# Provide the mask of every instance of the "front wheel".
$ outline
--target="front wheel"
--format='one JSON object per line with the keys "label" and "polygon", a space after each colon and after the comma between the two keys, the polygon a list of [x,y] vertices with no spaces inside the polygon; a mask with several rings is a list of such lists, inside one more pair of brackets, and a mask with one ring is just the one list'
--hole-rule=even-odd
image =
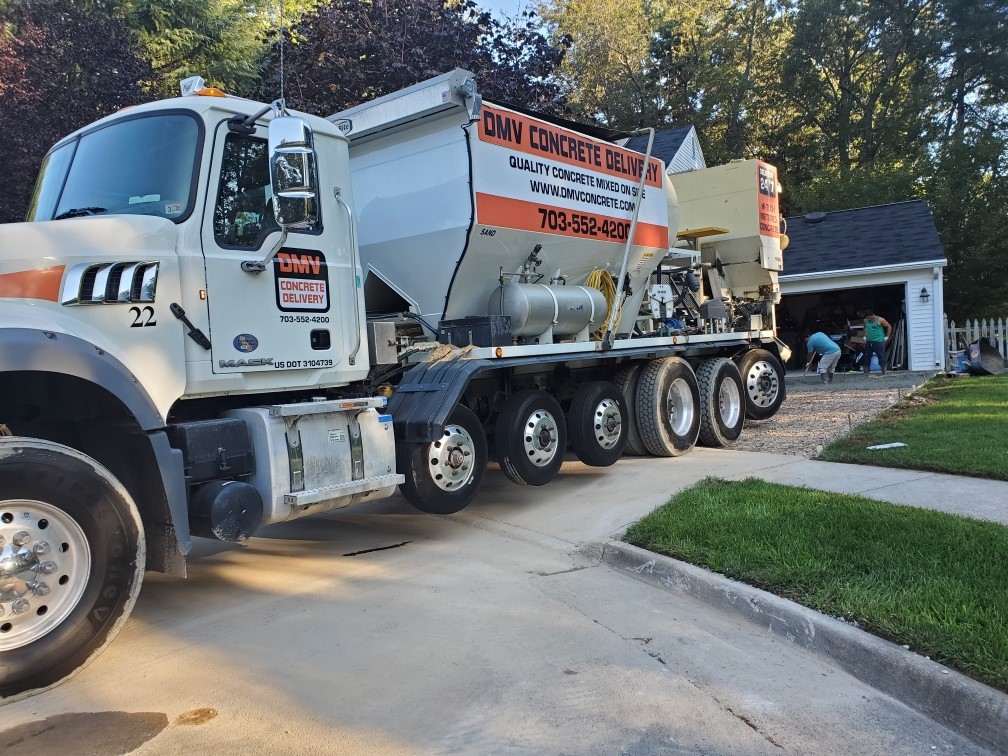
{"label": "front wheel", "polygon": [[738,367],[743,379],[745,394],[745,413],[747,418],[755,420],[765,420],[775,415],[782,405],[785,395],[784,369],[779,360],[769,351],[762,349],[753,349],[744,353],[737,361]]}
{"label": "front wheel", "polygon": [[83,668],[111,642],[130,614],[142,582],[145,559],[143,526],[134,502],[123,486],[98,462],[68,447],[41,440],[11,437],[0,439],[0,698],[18,697],[49,688]]}
{"label": "front wheel", "polygon": [[465,406],[458,405],[448,419],[441,437],[431,443],[404,444],[399,447],[398,470],[405,475],[405,482],[400,485],[400,491],[413,506],[426,513],[443,515],[456,513],[468,505],[477,494],[487,463],[487,441],[482,425],[474,413]]}

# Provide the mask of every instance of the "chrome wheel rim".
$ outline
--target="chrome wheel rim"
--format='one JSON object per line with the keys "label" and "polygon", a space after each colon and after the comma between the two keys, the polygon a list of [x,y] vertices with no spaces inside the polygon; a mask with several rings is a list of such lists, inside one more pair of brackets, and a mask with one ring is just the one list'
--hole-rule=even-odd
{"label": "chrome wheel rim", "polygon": [[430,444],[428,456],[430,464],[430,473],[433,481],[441,490],[452,491],[462,488],[473,479],[474,473],[475,447],[472,436],[463,426],[456,424],[446,425],[442,438]]}
{"label": "chrome wheel rim", "polygon": [[523,426],[523,446],[526,456],[531,463],[538,467],[547,466],[556,456],[559,450],[558,445],[559,436],[557,422],[550,412],[541,409],[533,412],[526,420]]}
{"label": "chrome wheel rim", "polygon": [[738,422],[742,411],[741,406],[741,396],[736,382],[727,378],[721,382],[718,394],[718,410],[722,423],[729,428],[733,428]]}
{"label": "chrome wheel rim", "polygon": [[65,512],[44,502],[21,499],[0,501],[0,652],[12,650],[36,641],[58,627],[79,603],[89,580],[92,560],[87,538],[78,523]]}
{"label": "chrome wheel rim", "polygon": [[621,434],[622,424],[622,419],[618,403],[608,398],[603,400],[596,406],[593,416],[593,428],[596,441],[602,449],[611,450],[617,443]]}
{"label": "chrome wheel rim", "polygon": [[671,383],[666,398],[669,425],[676,436],[683,436],[687,434],[692,426],[695,412],[693,397],[688,381],[678,378]]}
{"label": "chrome wheel rim", "polygon": [[753,405],[765,408],[773,404],[779,392],[779,382],[777,372],[768,361],[757,361],[749,368],[746,378],[746,392]]}

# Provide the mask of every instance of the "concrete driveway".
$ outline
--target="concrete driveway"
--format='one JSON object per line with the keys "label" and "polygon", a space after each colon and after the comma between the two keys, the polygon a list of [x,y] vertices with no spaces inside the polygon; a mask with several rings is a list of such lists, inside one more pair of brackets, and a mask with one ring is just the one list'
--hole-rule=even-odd
{"label": "concrete driveway", "polygon": [[625,459],[606,471],[567,462],[559,478],[545,488],[516,487],[492,465],[475,505],[448,519],[414,513],[401,498],[272,528],[241,547],[201,541],[187,581],[149,574],[131,621],[110,648],[83,673],[53,691],[0,708],[0,751],[55,753],[166,753],[437,754],[891,753],[976,752],[976,746],[792,644],[686,597],[663,592],[599,564],[580,546],[609,537],[683,487],[709,474],[737,477],[788,460],[778,456],[699,449],[680,459]]}

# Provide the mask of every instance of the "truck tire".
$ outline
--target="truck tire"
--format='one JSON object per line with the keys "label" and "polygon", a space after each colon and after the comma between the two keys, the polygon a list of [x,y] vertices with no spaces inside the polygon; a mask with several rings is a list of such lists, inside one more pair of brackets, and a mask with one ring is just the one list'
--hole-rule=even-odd
{"label": "truck tire", "polygon": [[647,456],[648,452],[639,433],[636,414],[636,397],[640,374],[644,364],[640,362],[634,362],[621,367],[613,378],[613,382],[622,393],[627,406],[627,439],[625,447],[625,453],[637,456]]}
{"label": "truck tire", "polygon": [[700,426],[700,395],[696,376],[686,360],[674,356],[654,360],[646,364],[641,373],[637,394],[637,413],[638,427],[645,446],[650,454],[664,457],[679,456],[689,451],[696,443]]}
{"label": "truck tire", "polygon": [[0,439],[0,698],[12,700],[48,689],[81,670],[112,641],[133,609],[142,581],[145,564],[144,529],[136,506],[126,489],[99,463],[76,450],[44,440],[10,437]]}
{"label": "truck tire", "polygon": [[755,420],[768,419],[777,413],[785,397],[784,370],[779,360],[769,351],[762,349],[753,349],[744,353],[737,361],[738,367],[743,379],[745,394],[745,412],[747,418]]}
{"label": "truck tire", "polygon": [[430,443],[402,444],[397,453],[398,470],[405,476],[405,482],[399,486],[401,494],[416,508],[426,513],[446,515],[458,512],[470,503],[478,491],[486,466],[488,457],[486,436],[481,423],[472,411],[460,404],[453,410],[446,423],[442,438]]}
{"label": "truck tire", "polygon": [[578,389],[570,407],[567,424],[572,448],[580,460],[588,466],[605,467],[614,464],[622,454],[626,444],[628,411],[623,394],[614,384],[606,381],[598,381],[585,384]]}
{"label": "truck tire", "polygon": [[744,392],[742,378],[737,366],[732,360],[725,358],[704,359],[696,371],[700,392],[701,404],[699,442],[710,447],[726,447],[738,439],[743,429],[745,413],[744,406]]}
{"label": "truck tire", "polygon": [[537,390],[526,390],[514,394],[506,401],[499,414],[495,431],[495,444],[501,468],[512,481],[520,485],[542,486],[553,479],[561,467],[567,445],[567,435],[565,419],[558,402],[547,393]]}

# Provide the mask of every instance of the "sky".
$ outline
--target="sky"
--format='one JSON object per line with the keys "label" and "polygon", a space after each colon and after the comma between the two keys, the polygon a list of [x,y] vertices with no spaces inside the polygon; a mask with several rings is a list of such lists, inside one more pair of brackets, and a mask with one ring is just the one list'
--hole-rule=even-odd
{"label": "sky", "polygon": [[525,9],[529,4],[528,0],[476,0],[481,7],[492,12],[498,16],[514,17],[523,9]]}

